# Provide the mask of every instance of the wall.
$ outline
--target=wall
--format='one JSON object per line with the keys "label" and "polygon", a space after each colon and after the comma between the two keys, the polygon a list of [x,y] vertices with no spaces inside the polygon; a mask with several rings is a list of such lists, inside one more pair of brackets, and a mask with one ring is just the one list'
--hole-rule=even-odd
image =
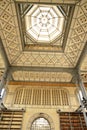
{"label": "wall", "polygon": [[[42,115],[48,115],[47,119],[48,118],[50,118],[52,120],[51,125],[53,121],[52,130],[59,130],[59,116],[57,112],[60,108],[61,111],[74,111],[78,108],[79,104],[77,98],[75,94],[76,94],[76,88],[74,87],[61,87],[64,88],[66,90],[67,90],[69,98],[69,105],[64,106],[64,105],[59,106],[45,105],[47,106],[43,105],[45,106],[41,105],[25,105],[21,104],[21,105],[14,104],[15,93],[17,89],[17,88],[21,88],[23,87],[28,88],[33,86],[14,85],[9,85],[8,87],[8,91],[6,97],[5,95],[4,102],[5,106],[9,109],[21,109],[21,108],[25,109],[24,117],[23,120],[23,124],[22,129],[24,130],[28,130],[30,129],[30,125],[32,121],[33,120],[35,115],[37,114],[37,116],[41,113],[45,113]],[[32,87],[38,88],[40,87],[41,88],[43,87],[41,86],[34,86]],[[54,88],[58,88],[59,87],[55,87],[51,86],[53,87],[48,87],[48,89]],[[44,89],[46,87],[44,86],[43,86]],[[46,88],[47,90],[47,87]]]}

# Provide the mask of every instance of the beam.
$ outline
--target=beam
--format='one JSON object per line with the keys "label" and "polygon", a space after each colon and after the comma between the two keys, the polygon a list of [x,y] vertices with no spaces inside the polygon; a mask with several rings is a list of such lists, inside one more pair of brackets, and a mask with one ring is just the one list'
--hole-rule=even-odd
{"label": "beam", "polygon": [[80,70],[80,68],[83,62],[85,57],[86,57],[87,53],[87,41],[86,43],[81,54],[76,66],[76,69]]}
{"label": "beam", "polygon": [[32,0],[14,0],[15,2],[20,3],[28,3],[26,2],[33,4],[59,4],[57,5],[62,4],[75,4],[79,2],[80,1],[82,0],[60,0],[56,1],[58,0],[54,1],[56,0],[50,0],[52,1],[46,0],[45,2],[40,0],[35,1],[35,0],[30,1]]}
{"label": "beam", "polygon": [[63,40],[63,52],[65,49],[66,45],[69,33],[71,25],[71,23],[72,21],[75,8],[75,4],[74,6],[71,6],[69,10],[69,13],[67,19],[67,23],[65,28],[65,32]]}
{"label": "beam", "polygon": [[9,85],[26,85],[39,86],[44,86],[45,87],[49,86],[52,87],[50,86],[61,87],[75,87],[75,84],[69,83],[64,83],[50,82],[42,82],[30,81],[24,82],[26,81],[11,81],[10,80]]}
{"label": "beam", "polygon": [[45,72],[65,72],[73,74],[74,72],[74,68],[68,68],[54,67],[35,67],[31,66],[33,67],[29,66],[12,66],[11,69],[12,72],[17,71],[34,71],[38,72],[36,71]]}

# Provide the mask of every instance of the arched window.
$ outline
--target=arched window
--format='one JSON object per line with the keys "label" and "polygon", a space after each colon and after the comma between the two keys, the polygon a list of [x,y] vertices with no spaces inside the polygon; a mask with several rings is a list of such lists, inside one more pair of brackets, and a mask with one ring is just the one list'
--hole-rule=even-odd
{"label": "arched window", "polygon": [[48,121],[44,118],[40,117],[41,118],[37,118],[36,121],[35,119],[31,126],[31,130],[51,130],[51,127]]}

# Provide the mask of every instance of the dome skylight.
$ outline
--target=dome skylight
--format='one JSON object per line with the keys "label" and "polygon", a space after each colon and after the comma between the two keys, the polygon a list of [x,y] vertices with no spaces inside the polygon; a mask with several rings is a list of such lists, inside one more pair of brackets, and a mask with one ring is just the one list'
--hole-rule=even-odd
{"label": "dome skylight", "polygon": [[31,9],[25,16],[26,29],[26,33],[30,35],[29,36],[36,42],[41,43],[50,43],[56,39],[56,38],[62,34],[63,27],[64,21],[64,17],[61,12],[60,12],[56,6],[46,6],[42,5],[44,6],[39,5],[38,7],[38,5],[34,5]]}

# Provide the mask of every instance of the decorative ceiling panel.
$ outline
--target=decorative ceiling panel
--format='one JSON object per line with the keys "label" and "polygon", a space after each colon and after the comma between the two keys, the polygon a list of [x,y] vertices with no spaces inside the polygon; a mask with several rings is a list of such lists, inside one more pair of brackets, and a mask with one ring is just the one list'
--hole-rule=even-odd
{"label": "decorative ceiling panel", "polygon": [[83,3],[82,4],[80,3],[77,4],[75,8],[75,13],[74,11],[73,19],[71,24],[71,28],[70,29],[68,38],[67,43],[65,50],[66,57],[67,56],[70,60],[70,61],[74,63],[75,66],[79,58],[85,44],[86,44],[87,36],[87,32],[86,34],[87,30],[87,1]]}
{"label": "decorative ceiling panel", "polygon": [[[37,52],[37,53],[33,51],[31,52],[27,51],[27,52],[22,51],[21,40],[19,29],[18,21],[17,16],[16,10],[15,8],[15,4],[13,0],[9,1],[5,0],[3,0],[0,5],[1,15],[1,27],[0,25],[1,32],[1,36],[3,43],[6,52],[11,65],[19,66],[34,66],[59,67],[75,67],[76,64],[83,50],[83,48],[86,43],[87,38],[86,34],[87,30],[87,2],[84,0],[83,0],[79,3],[76,5],[72,21],[66,45],[64,52],[56,52],[58,53],[50,52]],[[64,2],[63,0],[62,2]],[[75,0],[74,2],[76,2]]]}
{"label": "decorative ceiling panel", "polygon": [[21,41],[19,33],[19,30],[17,18],[15,7],[15,6],[14,2],[9,0],[10,1],[4,0],[2,0],[0,4],[1,15],[0,22],[0,26],[1,36],[3,43],[4,46],[7,53],[8,58],[11,64],[13,60],[18,56],[19,56],[19,55],[21,51]]}
{"label": "decorative ceiling panel", "polygon": [[18,57],[18,59],[12,64],[16,66],[16,65],[19,66],[23,65],[24,66],[37,66],[52,67],[59,67],[57,66],[64,67],[73,67],[73,64],[70,63],[66,56],[62,53],[49,53],[45,52],[47,53],[43,52],[23,52],[25,53],[21,53],[23,54]]}
{"label": "decorative ceiling panel", "polygon": [[13,72],[13,79],[17,81],[38,81],[53,82],[70,82],[72,78],[72,75],[68,73],[62,72],[64,73],[60,72],[39,72],[29,71],[31,72],[27,71],[15,71],[17,72]]}

